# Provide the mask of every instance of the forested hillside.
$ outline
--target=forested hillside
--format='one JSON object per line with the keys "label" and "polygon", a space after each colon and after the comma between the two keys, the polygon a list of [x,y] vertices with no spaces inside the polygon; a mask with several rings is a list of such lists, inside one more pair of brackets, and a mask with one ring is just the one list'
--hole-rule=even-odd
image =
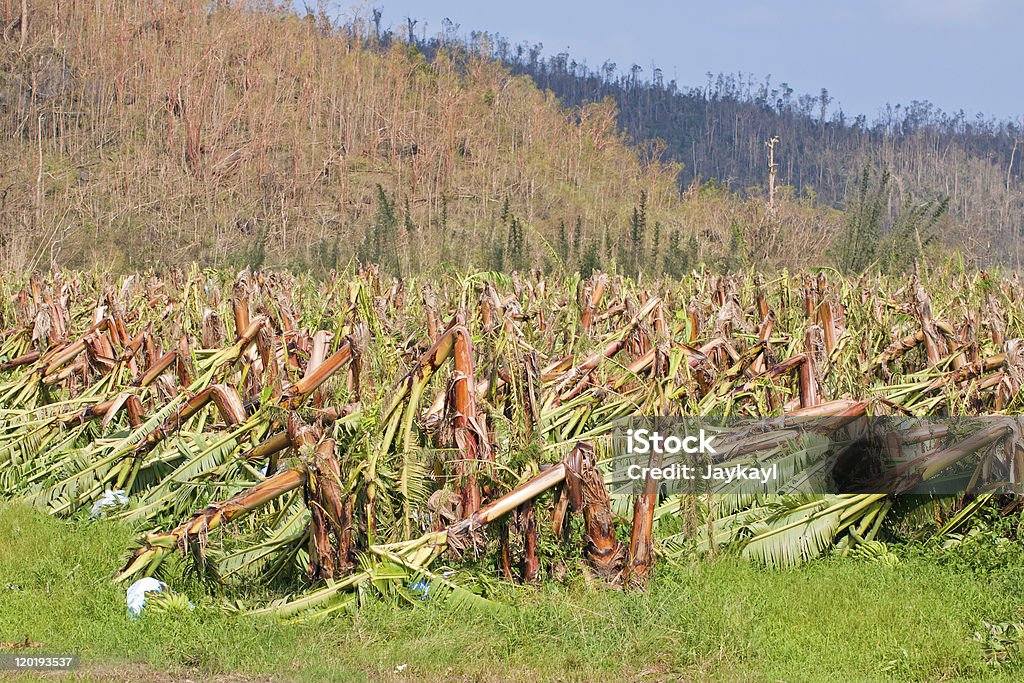
{"label": "forested hillside", "polygon": [[710,76],[702,86],[689,87],[665,80],[658,69],[643,80],[643,70],[635,65],[624,75],[608,63],[601,71],[592,71],[561,53],[546,60],[530,59],[537,52],[506,52],[498,47],[515,73],[524,73],[572,106],[611,97],[618,104],[620,124],[635,138],[664,140],[667,157],[685,164],[679,180],[684,187],[694,181],[715,179],[738,191],[764,186],[766,179],[765,141],[777,134],[776,159],[780,183],[790,187],[792,194],[842,206],[856,194],[862,168],[889,169],[895,181],[895,204],[939,197],[948,198],[956,233],[946,236],[979,256],[1021,264],[1020,240],[1024,232],[1024,129],[1023,124],[942,112],[926,101],[890,105],[879,117],[849,116],[836,107],[826,88],[817,95],[797,95],[784,82],[778,85],[743,74]]}
{"label": "forested hillside", "polygon": [[[909,268],[924,252],[956,248],[980,262],[1018,263],[1022,211],[1020,153],[1010,142],[1021,134],[1014,126],[914,114],[882,126],[842,120],[823,99],[793,98],[787,91],[724,79],[696,91],[608,68],[596,74],[560,55],[542,60],[540,48],[515,48],[480,33],[463,40],[451,32],[420,41],[382,28],[380,14],[339,24],[322,13],[301,16],[275,3],[138,3],[34,0],[3,5],[0,44],[0,267],[18,270],[64,266],[128,269],[192,262],[215,266],[268,265],[325,271],[355,261],[376,263],[401,275],[431,267],[601,269],[678,275],[703,262],[709,267],[838,265],[851,270],[865,259],[844,260],[835,244],[869,244],[861,254],[891,270]],[[772,207],[765,197],[765,139],[778,133],[778,191]],[[898,234],[913,235],[912,249],[882,258]]]}
{"label": "forested hillside", "polygon": [[[706,83],[685,85],[666,79],[660,68],[606,63],[594,69],[565,52],[545,57],[542,44],[512,44],[500,35],[475,32],[462,39],[457,25],[446,23],[441,33],[433,37],[412,35],[419,48],[428,55],[452,42],[464,40],[472,51],[490,53],[516,73],[528,76],[572,107],[610,99],[616,103],[620,125],[637,143],[655,144],[666,159],[682,164],[678,182],[684,189],[696,181],[713,181],[743,195],[762,193],[767,181],[766,141],[776,134],[779,138],[774,153],[783,194],[843,208],[856,200],[865,167],[878,176],[887,169],[893,179],[889,222],[895,222],[903,204],[947,200],[954,220],[942,230],[947,243],[959,245],[980,259],[1020,264],[1020,242],[1024,232],[1024,118],[1014,122],[942,111],[927,102],[893,103],[875,117],[849,115],[840,109],[826,88],[815,95],[797,94],[790,86],[748,74],[708,74]],[[383,37],[409,40],[408,26]]]}
{"label": "forested hillside", "polygon": [[598,104],[569,112],[526,77],[515,76],[493,60],[459,51],[426,58],[405,44],[382,45],[360,27],[338,27],[260,3],[219,4],[94,2],[78,3],[33,0],[24,23],[16,5],[7,3],[0,63],[0,248],[6,268],[97,265],[122,268],[200,261],[214,265],[252,263],[329,269],[357,258],[403,273],[434,263],[496,268],[527,267],[588,254],[599,261],[615,257],[642,195],[645,221],[664,226],[666,244],[681,204],[673,167],[639,154],[622,140],[612,105]]}

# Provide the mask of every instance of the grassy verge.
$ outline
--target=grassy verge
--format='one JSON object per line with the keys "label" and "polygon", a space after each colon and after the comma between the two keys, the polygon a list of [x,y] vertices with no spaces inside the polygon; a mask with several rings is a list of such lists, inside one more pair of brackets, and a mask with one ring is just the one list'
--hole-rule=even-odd
{"label": "grassy verge", "polygon": [[210,596],[190,595],[198,607],[190,614],[146,614],[136,622],[127,617],[123,589],[108,579],[132,537],[132,530],[109,523],[62,523],[20,506],[0,506],[0,641],[39,640],[47,653],[79,653],[84,663],[76,676],[86,680],[265,680],[597,680],[1021,680],[1024,668],[1015,663],[991,666],[972,636],[987,621],[1019,620],[1022,616],[1021,569],[1009,569],[983,576],[913,558],[894,568],[837,559],[818,562],[800,570],[765,572],[729,558],[679,569],[662,569],[648,593],[625,593],[556,585],[508,590],[512,608],[499,615],[465,614],[427,604],[414,610],[379,605],[319,624],[290,625],[223,614]]}

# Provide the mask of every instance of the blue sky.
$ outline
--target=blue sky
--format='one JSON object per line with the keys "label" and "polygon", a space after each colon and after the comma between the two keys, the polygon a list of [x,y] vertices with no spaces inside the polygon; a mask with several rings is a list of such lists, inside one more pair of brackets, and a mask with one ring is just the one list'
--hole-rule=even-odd
{"label": "blue sky", "polygon": [[704,0],[609,2],[559,2],[551,0],[516,0],[511,2],[383,0],[356,5],[343,1],[334,5],[343,16],[357,10],[367,17],[371,6],[383,8],[383,24],[401,29],[406,15],[420,20],[416,32],[439,33],[445,17],[460,25],[461,34],[475,29],[501,33],[512,42],[542,42],[546,56],[566,50],[596,68],[609,58],[624,72],[635,62],[650,76],[652,63],[662,68],[666,80],[674,78],[682,85],[698,85],[706,81],[706,72],[753,73],[759,81],[770,74],[773,84],[788,83],[798,93],[816,94],[825,86],[847,114],[874,116],[886,105],[927,99],[948,112],[963,111],[1019,120],[1024,113],[1024,0],[771,0]]}

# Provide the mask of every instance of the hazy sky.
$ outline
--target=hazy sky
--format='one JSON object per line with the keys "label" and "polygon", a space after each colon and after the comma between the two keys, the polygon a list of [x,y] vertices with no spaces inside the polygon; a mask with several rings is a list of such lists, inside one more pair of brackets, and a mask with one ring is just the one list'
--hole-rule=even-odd
{"label": "hazy sky", "polygon": [[[946,110],[1018,119],[1024,114],[1024,0],[707,0],[600,2],[543,0],[418,2],[414,0],[380,0],[359,5],[366,15],[370,5],[383,8],[383,24],[402,30],[405,16],[421,19],[416,32],[438,33],[446,16],[460,26],[460,33],[478,30],[501,33],[514,44],[523,41],[543,43],[546,56],[565,50],[594,69],[610,58],[623,72],[636,62],[649,78],[652,64],[662,68],[666,81],[675,78],[680,85],[704,84],[707,72],[753,73],[761,80],[770,74],[774,85],[785,81],[798,93],[816,94],[825,86],[847,114],[875,116],[884,105],[926,99]],[[344,13],[357,5],[343,0],[335,5]]]}

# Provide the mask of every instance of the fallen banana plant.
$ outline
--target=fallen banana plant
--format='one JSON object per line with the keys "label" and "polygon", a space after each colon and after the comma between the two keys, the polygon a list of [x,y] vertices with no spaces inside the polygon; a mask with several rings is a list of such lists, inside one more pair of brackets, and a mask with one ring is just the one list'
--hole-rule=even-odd
{"label": "fallen banana plant", "polygon": [[[805,493],[820,442],[799,428],[808,419],[824,430],[844,430],[864,416],[968,416],[1019,413],[1024,372],[1019,278],[936,270],[903,284],[870,274],[855,280],[828,274],[693,274],[680,281],[641,284],[619,276],[480,273],[429,281],[391,279],[370,266],[318,280],[270,271],[232,276],[196,269],[112,279],[85,274],[0,276],[7,299],[0,322],[0,497],[26,500],[57,516],[104,515],[150,528],[118,577],[177,571],[177,556],[194,561],[227,589],[244,582],[274,585],[286,598],[255,610],[309,616],[358,605],[371,595],[418,604],[427,595],[486,606],[487,582],[502,578],[530,584],[565,573],[549,550],[578,534],[579,571],[597,582],[641,588],[662,561],[733,551],[774,567],[801,563],[834,549],[878,556],[877,542],[896,530],[908,490],[954,479],[973,495],[986,496],[994,472],[1015,487],[1022,467],[1015,423],[996,421],[973,433],[922,431],[900,445],[908,459],[894,475],[904,487],[870,492]],[[663,415],[761,419],[767,432],[734,448],[730,458],[775,464],[782,474],[780,486],[755,494],[727,487],[698,494],[671,494],[649,474],[629,496],[609,487],[608,448],[620,420]],[[936,510],[943,526],[962,529],[978,506],[954,502]],[[102,508],[118,492],[129,502]]]}

